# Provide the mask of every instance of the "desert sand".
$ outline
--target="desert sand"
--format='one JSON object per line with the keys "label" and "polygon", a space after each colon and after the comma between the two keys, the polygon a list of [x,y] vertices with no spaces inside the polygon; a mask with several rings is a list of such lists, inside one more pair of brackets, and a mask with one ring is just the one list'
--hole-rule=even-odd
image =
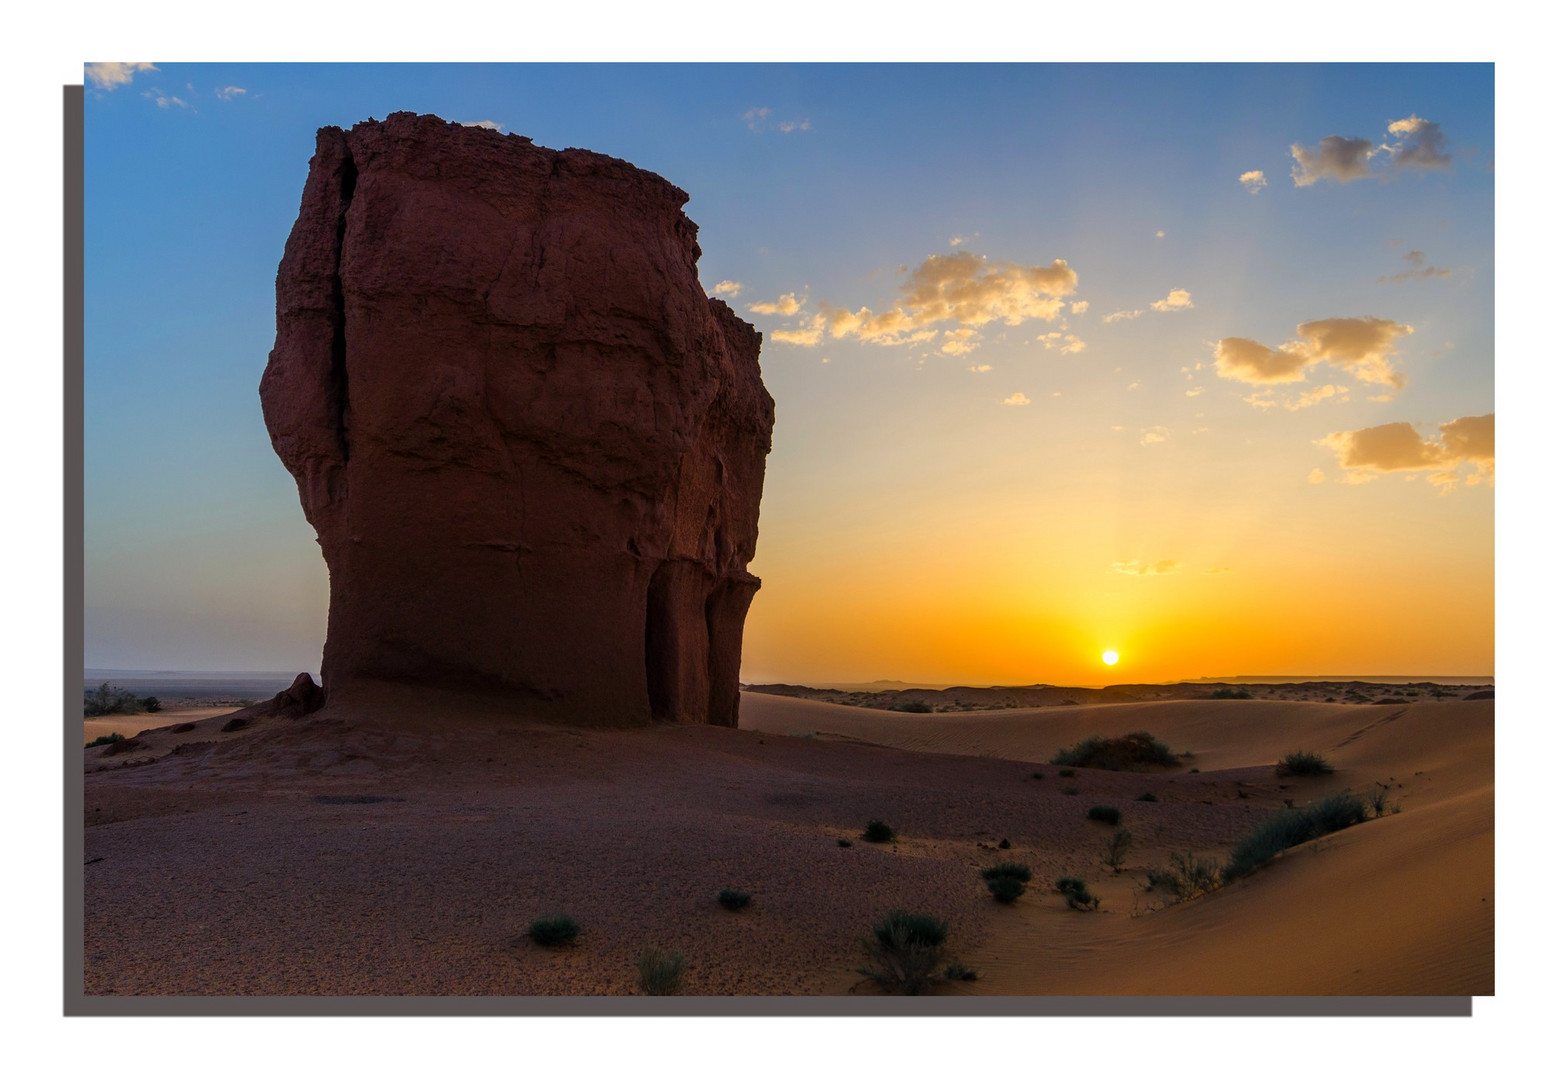
{"label": "desert sand", "polygon": [[[650,943],[686,954],[682,994],[874,994],[859,945],[874,919],[890,908],[929,912],[950,923],[946,953],[982,974],[937,990],[960,995],[1487,994],[1493,993],[1493,701],[1360,705],[1281,701],[1172,701],[1032,709],[962,715],[890,713],[747,692],[738,731],[694,724],[611,730],[526,722],[476,701],[370,698],[294,720],[260,719],[229,733],[220,714],[142,735],[129,750],[85,750],[85,990],[88,994],[429,994],[524,995],[637,993],[637,954]],[[1348,787],[1359,792],[1385,782],[1400,811],[1294,848],[1234,886],[1171,907],[1145,888],[1146,871],[1177,851],[1218,857],[1260,817]],[[1073,779],[1040,762],[1082,737],[1143,729],[1192,756],[1172,770],[1136,773],[1078,769]],[[1137,843],[1117,875],[1100,861],[1108,829],[1085,818],[1093,804],[1118,806]],[[1008,859],[1031,865],[1034,883],[1012,906],[993,902],[978,869]],[[583,927],[575,945],[546,950],[524,936],[530,920],[559,911]],[[1318,778],[1277,778],[1275,760],[1298,748],[1323,753],[1337,772]],[[1102,901],[1098,912],[1073,912],[1048,885],[1063,875],[1084,876]],[[899,840],[879,846],[859,838],[869,818],[891,822]],[[751,908],[731,914],[714,901],[724,886],[752,892]]]}

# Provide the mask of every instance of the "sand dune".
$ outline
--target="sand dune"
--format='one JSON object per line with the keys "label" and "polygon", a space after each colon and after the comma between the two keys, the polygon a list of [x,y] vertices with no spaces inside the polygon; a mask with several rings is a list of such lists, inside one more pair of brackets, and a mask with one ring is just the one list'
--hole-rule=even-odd
{"label": "sand dune", "polygon": [[[860,940],[874,918],[891,906],[935,912],[953,925],[948,951],[984,974],[942,992],[985,994],[1483,994],[1492,992],[1492,701],[1361,707],[1260,701],[1165,702],[966,715],[881,713],[795,699],[744,695],[741,732],[704,727],[582,731],[449,704],[322,713],[222,734],[220,716],[144,736],[135,753],[87,750],[86,985],[89,993],[633,994],[636,954],[647,943],[686,953],[685,994],[873,994],[858,974]],[[1263,815],[1347,786],[1359,789],[1384,780],[1403,811],[1296,848],[1237,885],[1168,909],[1143,888],[1146,869],[1180,850],[1216,856]],[[1085,735],[1145,729],[1195,756],[1183,768],[1144,774],[1079,769],[1073,779],[1034,764]],[[1107,829],[1084,818],[1091,804],[1120,806],[1138,844],[1117,876],[1100,863]],[[991,901],[977,871],[1003,858],[1031,864],[1035,886],[1010,908]],[[572,913],[586,928],[575,948],[545,951],[522,937],[529,918],[558,909]],[[1325,754],[1339,770],[1330,778],[1279,779],[1270,763],[1298,746]],[[1098,913],[1074,913],[1045,884],[1064,874],[1085,875],[1103,900]],[[858,836],[870,817],[887,818],[901,833],[896,845],[867,845]],[[734,916],[712,902],[725,885],[753,891],[752,909]]]}

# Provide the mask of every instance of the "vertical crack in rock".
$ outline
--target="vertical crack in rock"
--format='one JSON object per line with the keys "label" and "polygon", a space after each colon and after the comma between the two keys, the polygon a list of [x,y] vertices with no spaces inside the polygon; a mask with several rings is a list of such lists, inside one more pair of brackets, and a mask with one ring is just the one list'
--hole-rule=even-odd
{"label": "vertical crack in rock", "polygon": [[542,149],[526,139],[400,112],[382,121],[320,130],[300,209],[277,277],[277,339],[259,390],[274,448],[293,476],[331,574],[330,616],[322,670],[330,701],[348,699],[366,684],[485,690],[512,700],[516,712],[611,726],[670,721],[736,724],[743,620],[760,582],[749,573],[774,414],[757,363],[762,337],[697,282],[697,227],[681,212],[688,195],[655,174],[591,151]]}

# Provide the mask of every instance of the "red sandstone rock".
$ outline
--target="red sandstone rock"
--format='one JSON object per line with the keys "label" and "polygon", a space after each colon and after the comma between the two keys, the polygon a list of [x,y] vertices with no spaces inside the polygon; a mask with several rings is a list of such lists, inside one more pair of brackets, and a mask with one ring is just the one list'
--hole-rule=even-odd
{"label": "red sandstone rock", "polygon": [[528,712],[600,724],[648,723],[651,719],[736,724],[743,619],[759,581],[749,573],[774,410],[757,366],[761,336],[698,284],[696,226],[680,211],[688,195],[656,175],[594,152],[540,148],[525,138],[400,112],[383,121],[322,130],[277,280],[277,340],[259,390],[274,448],[294,476],[332,577],[329,622],[321,675],[332,702],[367,680],[502,691]]}

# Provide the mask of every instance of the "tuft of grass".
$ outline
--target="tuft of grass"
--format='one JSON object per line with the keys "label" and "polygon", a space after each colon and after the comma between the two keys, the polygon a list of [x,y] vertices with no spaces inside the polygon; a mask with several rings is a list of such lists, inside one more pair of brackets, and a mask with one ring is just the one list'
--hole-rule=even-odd
{"label": "tuft of grass", "polygon": [[1068,877],[1059,879],[1056,883],[1056,888],[1064,897],[1068,906],[1075,910],[1096,910],[1101,902],[1089,889],[1085,881],[1079,878]]}
{"label": "tuft of grass", "polygon": [[959,962],[953,962],[946,967],[943,977],[948,980],[955,981],[976,981],[980,974],[975,970],[966,966]]}
{"label": "tuft of grass", "polygon": [[938,966],[948,931],[946,922],[929,915],[895,910],[888,913],[875,923],[864,947],[869,963],[856,970],[887,989],[910,995],[919,994],[929,987],[933,973]]}
{"label": "tuft of grass", "polygon": [[1123,865],[1133,842],[1133,836],[1128,829],[1117,828],[1110,836],[1104,847],[1104,862],[1117,872]]}
{"label": "tuft of grass", "polygon": [[561,914],[540,917],[533,921],[528,928],[528,936],[538,945],[549,947],[572,943],[579,933],[579,927],[576,921],[569,916]]}
{"label": "tuft of grass", "polygon": [[1089,820],[1103,823],[1112,826],[1119,826],[1121,819],[1121,813],[1117,808],[1110,806],[1099,805],[1089,808],[1086,815]]}
{"label": "tuft of grass", "polygon": [[1142,771],[1154,765],[1164,766],[1177,764],[1179,759],[1168,746],[1147,732],[1139,731],[1116,737],[1094,735],[1056,754],[1049,763],[1057,765],[1094,768],[1116,771]]}
{"label": "tuft of grass", "polygon": [[1213,891],[1222,884],[1221,866],[1214,861],[1200,858],[1193,853],[1185,854],[1170,854],[1168,868],[1161,868],[1148,871],[1148,890],[1166,892],[1178,901],[1187,900]]}
{"label": "tuft of grass", "polygon": [[985,880],[985,884],[993,898],[997,901],[1004,904],[1011,904],[1026,892],[1026,885],[1021,881],[1014,878],[998,877]]}
{"label": "tuft of grass", "polygon": [[1288,754],[1278,762],[1276,771],[1279,776],[1312,776],[1327,775],[1334,772],[1334,768],[1321,756],[1317,754],[1299,750]]}
{"label": "tuft of grass", "polygon": [[1235,844],[1222,871],[1222,881],[1229,882],[1247,875],[1288,848],[1364,821],[1367,817],[1366,805],[1360,797],[1347,790],[1327,797],[1318,803],[1279,812],[1254,827]]}
{"label": "tuft of grass", "polygon": [[884,821],[877,819],[872,819],[867,824],[862,835],[863,840],[873,843],[889,843],[896,839],[896,831]]}
{"label": "tuft of grass", "polygon": [[1151,802],[1158,802],[1159,800],[1157,796],[1151,792],[1146,792],[1136,797],[1136,801]]}
{"label": "tuft of grass", "polygon": [[752,895],[747,892],[731,888],[724,888],[717,895],[718,904],[725,909],[732,912],[740,911],[748,907],[752,899]]}
{"label": "tuft of grass", "polygon": [[684,962],[683,954],[675,950],[666,950],[653,946],[647,946],[640,955],[639,964],[640,986],[647,995],[661,996],[674,994],[678,990]]}
{"label": "tuft of grass", "polygon": [[1391,785],[1376,781],[1368,798],[1370,809],[1374,818],[1383,816],[1386,812],[1388,805],[1387,794]]}
{"label": "tuft of grass", "polygon": [[126,737],[120,733],[116,732],[100,736],[85,744],[85,748],[91,748],[123,741]]}

